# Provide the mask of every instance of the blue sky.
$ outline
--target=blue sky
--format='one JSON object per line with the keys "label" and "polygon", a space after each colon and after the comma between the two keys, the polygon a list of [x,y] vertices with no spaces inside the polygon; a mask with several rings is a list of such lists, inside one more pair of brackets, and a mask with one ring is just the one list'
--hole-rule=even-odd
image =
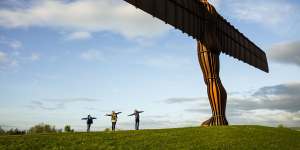
{"label": "blue sky", "polygon": [[[196,126],[211,116],[203,80],[196,53],[196,44],[194,39],[133,7],[120,0],[87,0],[83,1],[75,0],[41,0],[22,1],[14,0],[5,0],[0,2],[0,125],[4,128],[18,127],[24,129],[42,122],[54,125],[59,129],[68,124],[78,130],[85,130],[85,122],[79,119],[90,114],[98,118],[93,126],[93,130],[102,130],[110,125],[110,120],[103,115],[113,110],[124,112],[119,116],[119,129],[133,129],[133,118],[127,117],[135,109],[143,110],[141,128],[163,128],[189,126]],[[267,53],[270,70],[269,75],[263,72],[223,54],[221,58],[221,78],[228,94],[227,116],[231,124],[256,124],[274,126],[281,124],[289,126],[300,126],[300,120],[300,67],[300,42],[299,31],[300,21],[299,2],[295,0],[274,0],[270,1],[248,0],[242,1],[236,0],[212,1],[218,11],[235,26]]]}

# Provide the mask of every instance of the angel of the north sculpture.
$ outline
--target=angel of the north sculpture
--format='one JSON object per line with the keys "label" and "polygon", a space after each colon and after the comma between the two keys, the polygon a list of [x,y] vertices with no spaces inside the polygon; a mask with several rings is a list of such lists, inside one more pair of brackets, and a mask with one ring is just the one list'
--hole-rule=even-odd
{"label": "angel of the north sculpture", "polygon": [[146,12],[160,19],[166,23],[171,25],[197,40],[197,46],[199,62],[203,73],[204,80],[207,86],[207,91],[212,113],[212,117],[202,123],[202,126],[214,126],[229,125],[225,115],[227,96],[226,90],[223,86],[219,76],[219,54],[222,52],[242,61],[263,71],[268,72],[269,70],[266,55],[262,50],[241,33],[233,26],[223,18],[207,0],[125,0],[125,1]]}

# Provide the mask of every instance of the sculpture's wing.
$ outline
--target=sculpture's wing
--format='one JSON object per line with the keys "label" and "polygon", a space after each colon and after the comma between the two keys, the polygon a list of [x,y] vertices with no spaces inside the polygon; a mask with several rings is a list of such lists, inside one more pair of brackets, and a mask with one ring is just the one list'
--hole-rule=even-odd
{"label": "sculpture's wing", "polygon": [[256,45],[252,42],[227,21],[221,16],[219,14],[217,21],[217,32],[220,44],[221,47],[219,49],[223,52],[246,63],[251,65],[266,72],[269,72],[266,54]]}
{"label": "sculpture's wing", "polygon": [[[196,39],[201,39],[204,34],[205,21],[208,19],[204,16],[209,16],[209,13],[203,4],[197,0],[123,0],[150,14],[181,30],[181,31],[186,33]],[[264,52],[257,46],[236,29],[228,22],[221,16],[219,14],[217,21],[217,32],[221,47],[219,49],[223,52],[227,54],[245,62],[253,66],[266,72],[268,72],[268,66],[266,56]]]}

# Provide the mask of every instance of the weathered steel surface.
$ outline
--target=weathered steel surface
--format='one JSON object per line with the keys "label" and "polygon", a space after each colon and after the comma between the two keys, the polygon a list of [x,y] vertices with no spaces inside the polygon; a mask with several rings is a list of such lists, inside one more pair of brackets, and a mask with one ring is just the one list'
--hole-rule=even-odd
{"label": "weathered steel surface", "polygon": [[267,72],[269,71],[268,66],[266,55],[259,47],[252,42],[225,19],[219,14],[215,15],[211,15],[202,3],[197,0],[125,0],[125,1],[150,14],[162,20],[198,40],[202,41],[207,26],[207,22],[215,21],[216,27],[217,37],[220,44],[218,44],[218,50],[242,61],[257,68]]}

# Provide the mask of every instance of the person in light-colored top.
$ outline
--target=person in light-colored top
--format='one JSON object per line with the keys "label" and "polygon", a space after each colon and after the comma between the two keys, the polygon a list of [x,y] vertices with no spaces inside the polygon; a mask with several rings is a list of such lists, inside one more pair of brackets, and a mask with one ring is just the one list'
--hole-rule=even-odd
{"label": "person in light-colored top", "polygon": [[115,127],[117,122],[118,114],[123,113],[121,112],[117,112],[117,113],[114,111],[113,110],[111,114],[106,114],[106,116],[111,116],[112,127],[112,131],[115,131]]}

